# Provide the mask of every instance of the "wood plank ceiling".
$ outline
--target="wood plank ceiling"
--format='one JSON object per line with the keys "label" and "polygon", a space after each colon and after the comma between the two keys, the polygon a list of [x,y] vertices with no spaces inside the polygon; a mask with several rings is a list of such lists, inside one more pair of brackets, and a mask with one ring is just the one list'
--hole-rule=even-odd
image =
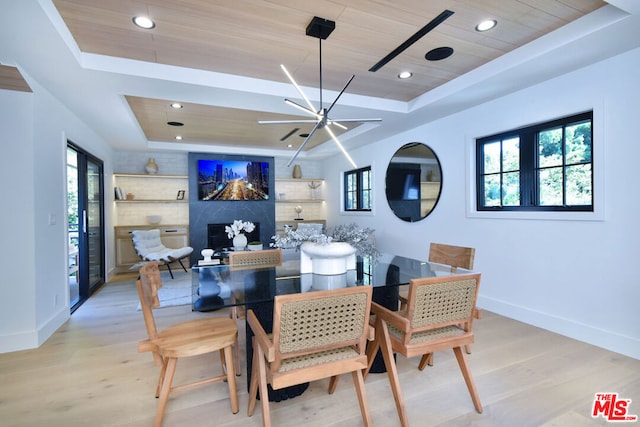
{"label": "wood plank ceiling", "polygon": [[[311,1],[269,0],[216,1],[206,0],[52,0],[82,52],[91,53],[238,75],[279,82],[288,82],[279,66],[284,63],[300,85],[318,88],[318,39],[306,36],[304,30],[314,15],[336,21],[335,31],[322,43],[323,89],[339,91],[352,74],[356,75],[347,93],[407,102],[447,82],[569,23],[606,4],[600,0],[316,0]],[[186,123],[179,131],[185,142],[282,147],[280,139],[294,127],[290,125],[258,126],[256,120],[280,120],[300,116],[243,110],[234,110],[208,105],[187,104],[180,110],[171,110],[167,103],[181,99],[157,100],[128,96],[127,100],[148,140],[173,142],[178,131],[165,123],[173,120]],[[375,64],[446,9],[453,11],[453,15],[376,72],[367,71]],[[425,61],[425,53],[437,47],[452,47],[454,55],[439,61]],[[132,17],[142,14],[152,17],[157,25],[153,30],[142,30],[132,25]],[[499,23],[493,30],[483,33],[475,31],[475,26],[484,19],[494,19]],[[409,70],[414,76],[407,80],[397,79],[398,72]],[[295,125],[304,133],[309,127]]]}

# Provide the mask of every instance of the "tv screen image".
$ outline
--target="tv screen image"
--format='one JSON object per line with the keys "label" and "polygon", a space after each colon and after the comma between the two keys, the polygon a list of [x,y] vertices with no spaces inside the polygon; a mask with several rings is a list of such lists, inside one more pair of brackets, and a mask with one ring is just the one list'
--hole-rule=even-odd
{"label": "tv screen image", "polygon": [[207,160],[198,160],[198,200],[210,201],[223,200],[238,200],[242,201],[265,200],[269,199],[269,162],[263,162],[228,160]]}

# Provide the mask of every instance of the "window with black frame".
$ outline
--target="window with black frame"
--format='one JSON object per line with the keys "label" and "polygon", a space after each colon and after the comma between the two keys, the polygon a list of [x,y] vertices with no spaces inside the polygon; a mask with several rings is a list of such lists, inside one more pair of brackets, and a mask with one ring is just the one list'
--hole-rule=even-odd
{"label": "window with black frame", "polygon": [[344,198],[343,203],[344,211],[371,211],[372,202],[371,197],[372,191],[371,166],[344,172]]}
{"label": "window with black frame", "polygon": [[477,211],[483,211],[593,211],[594,198],[593,191],[593,111],[587,112],[482,138],[476,140],[476,157]]}

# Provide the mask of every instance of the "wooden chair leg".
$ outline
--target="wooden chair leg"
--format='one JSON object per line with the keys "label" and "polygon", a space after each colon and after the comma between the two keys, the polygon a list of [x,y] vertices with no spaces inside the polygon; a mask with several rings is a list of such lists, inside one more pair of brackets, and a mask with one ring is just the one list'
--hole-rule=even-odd
{"label": "wooden chair leg", "polygon": [[376,324],[376,334],[379,334],[376,341],[379,342],[383,357],[393,394],[401,424],[404,427],[408,427],[409,423],[404,404],[397,371],[394,358],[392,347],[386,322],[378,320]]}
{"label": "wooden chair leg", "polygon": [[263,427],[271,427],[269,405],[268,389],[267,385],[266,372],[266,366],[265,357],[261,347],[258,345],[258,367],[259,381],[260,397],[262,412]]}
{"label": "wooden chair leg", "polygon": [[257,398],[259,378],[258,363],[258,358],[257,360],[258,353],[255,341],[255,338],[253,341],[253,346],[254,350],[252,360],[252,369],[250,383],[249,391],[248,410],[248,417],[252,416],[255,409],[255,405]]}
{"label": "wooden chair leg", "polygon": [[164,379],[167,367],[167,359],[165,358],[161,358],[162,362],[158,381],[156,389],[155,396],[157,399],[160,395],[160,394]]}
{"label": "wooden chair leg", "polygon": [[[236,342],[233,344],[234,356],[234,360],[235,372],[236,376],[241,376],[241,372],[240,349],[239,342],[236,338]],[[238,307],[234,306],[230,308],[230,318],[237,322],[239,317],[238,312]]]}
{"label": "wooden chair leg", "polygon": [[231,345],[224,348],[225,363],[226,362],[227,379],[231,403],[232,413],[236,415],[239,411],[239,405],[238,400],[234,366],[232,350]]}
{"label": "wooden chair leg", "polygon": [[368,408],[368,404],[362,371],[361,370],[357,370],[352,372],[353,381],[357,391],[358,399],[362,416],[364,427],[372,426],[373,424]]}
{"label": "wooden chair leg", "polygon": [[363,378],[366,379],[374,361],[378,351],[380,348],[380,344],[377,338],[378,331],[376,327],[376,337],[373,341],[369,342],[366,350],[367,360],[367,367],[363,373]]}
{"label": "wooden chair leg", "polygon": [[163,369],[165,373],[162,382],[162,386],[159,398],[159,400],[154,423],[154,427],[161,427],[170,392],[172,383],[176,368],[177,362],[177,358],[165,358],[165,362],[163,366]]}
{"label": "wooden chair leg", "polygon": [[452,349],[453,350],[457,360],[462,373],[476,410],[478,413],[482,413],[483,410],[476,387],[467,363],[465,355],[460,346]]}
{"label": "wooden chair leg", "polygon": [[428,353],[424,355],[423,355],[418,366],[419,370],[424,370],[427,365],[429,366],[433,366],[433,353]]}
{"label": "wooden chair leg", "polygon": [[336,375],[331,377],[330,382],[328,389],[328,394],[332,394],[335,392],[338,382],[339,376]]}

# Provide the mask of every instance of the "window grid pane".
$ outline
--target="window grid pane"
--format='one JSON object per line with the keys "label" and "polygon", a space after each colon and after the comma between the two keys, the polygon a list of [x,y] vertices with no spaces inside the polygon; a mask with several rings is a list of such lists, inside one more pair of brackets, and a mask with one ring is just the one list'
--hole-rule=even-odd
{"label": "window grid pane", "polygon": [[592,142],[593,112],[590,111],[550,121],[546,123],[534,125],[479,139],[476,162],[477,168],[477,210],[544,210],[593,211],[593,167]]}

